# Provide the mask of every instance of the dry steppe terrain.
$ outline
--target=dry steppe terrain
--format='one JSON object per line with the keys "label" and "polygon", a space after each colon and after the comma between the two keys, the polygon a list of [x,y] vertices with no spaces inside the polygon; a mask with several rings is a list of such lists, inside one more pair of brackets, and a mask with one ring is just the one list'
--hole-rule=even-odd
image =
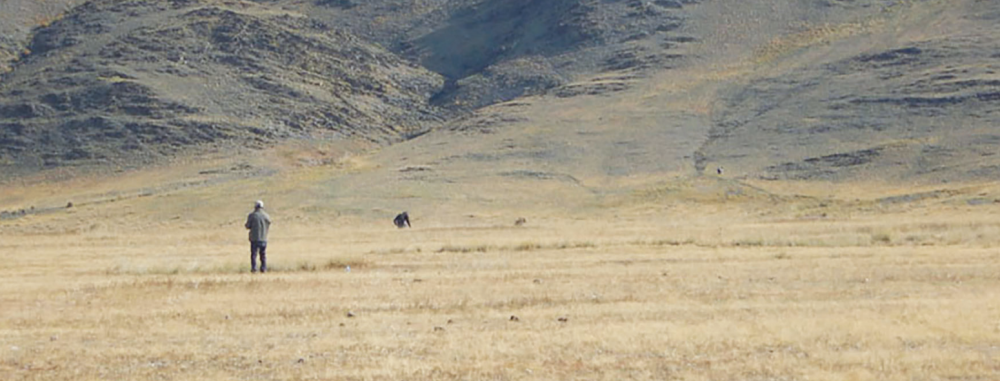
{"label": "dry steppe terrain", "polygon": [[[376,201],[356,198],[352,205],[369,213],[354,214],[335,197],[325,198],[330,178],[358,176],[378,166],[374,158],[357,157],[330,164],[232,180],[196,181],[201,164],[122,174],[111,180],[73,180],[4,188],[4,196],[41,206],[75,202],[6,221],[0,228],[3,256],[0,326],[0,374],[11,380],[183,379],[350,380],[375,379],[927,380],[982,380],[1000,377],[1000,307],[997,303],[1000,188],[972,184],[927,188],[806,183],[767,189],[715,176],[678,177],[642,192],[610,193],[596,200],[569,188],[553,187],[524,207],[516,194],[497,201],[472,200],[438,201],[414,194],[435,207],[412,210],[414,229],[397,230],[388,223],[395,209],[380,210]],[[270,249],[271,274],[250,274],[242,217],[257,196],[266,199],[274,221]],[[521,188],[511,182],[475,185],[486,198],[492,188]],[[154,189],[164,179],[186,180]],[[516,217],[526,217],[527,225],[514,227]]]}
{"label": "dry steppe terrain", "polygon": [[[659,0],[655,1],[345,0],[95,0],[60,14],[70,2],[2,2],[0,7],[44,18],[34,22],[2,12],[0,103],[0,380],[623,380],[1000,380],[1000,189],[993,181],[998,170],[998,2],[978,0]],[[259,198],[274,219],[269,248],[270,274],[250,274],[244,218]],[[390,220],[405,209],[414,228],[397,230]]]}

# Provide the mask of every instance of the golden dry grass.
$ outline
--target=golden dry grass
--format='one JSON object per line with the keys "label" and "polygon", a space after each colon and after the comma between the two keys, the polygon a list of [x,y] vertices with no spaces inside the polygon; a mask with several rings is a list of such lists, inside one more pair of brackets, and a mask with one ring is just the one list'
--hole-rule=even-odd
{"label": "golden dry grass", "polygon": [[[1000,378],[999,224],[994,206],[950,207],[945,204],[825,218],[809,218],[788,213],[768,217],[752,199],[716,204],[703,200],[674,206],[668,217],[651,220],[639,210],[616,217],[561,218],[551,215],[532,217],[524,228],[498,223],[465,224],[399,230],[379,224],[340,219],[296,222],[276,213],[270,256],[273,273],[248,275],[245,236],[239,226],[161,225],[146,229],[116,225],[120,215],[105,215],[100,228],[50,233],[23,228],[46,218],[6,224],[0,238],[4,264],[0,272],[0,378],[5,380],[190,379],[304,380],[379,379],[919,380],[924,379],[984,380]],[[762,207],[780,211],[800,207],[791,201]]]}
{"label": "golden dry grass", "polygon": [[[437,134],[368,155],[351,156],[358,148],[297,141],[257,157],[201,159],[93,180],[54,171],[0,187],[0,210],[36,207],[47,211],[0,223],[0,380],[577,380],[1000,380],[1000,203],[1000,191],[993,185],[930,185],[740,182],[722,177],[694,176],[688,156],[703,143],[705,132],[691,126],[710,115],[718,85],[748,79],[761,62],[780,61],[802,47],[851,37],[883,24],[872,22],[819,27],[774,39],[752,52],[728,65],[664,76],[615,98],[524,99],[526,120],[487,134]],[[272,274],[249,274],[246,236],[241,226],[247,207],[257,198],[265,199],[275,221],[269,250]],[[684,144],[656,146],[655,160],[677,164],[610,176],[619,152],[605,146],[614,139],[655,141],[659,135]],[[573,182],[496,175],[541,167],[548,176],[572,174]],[[387,220],[402,208],[410,210],[416,228],[396,231]],[[482,153],[518,148],[511,160],[484,159]],[[512,224],[523,215],[529,222],[521,228]],[[76,206],[51,211],[71,200]]]}

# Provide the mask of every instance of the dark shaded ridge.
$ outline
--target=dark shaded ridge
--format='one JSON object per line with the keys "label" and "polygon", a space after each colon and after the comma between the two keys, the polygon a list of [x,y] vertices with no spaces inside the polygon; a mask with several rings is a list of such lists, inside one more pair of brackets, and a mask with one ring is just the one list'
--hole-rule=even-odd
{"label": "dark shaded ridge", "polygon": [[576,0],[554,0],[542,2],[531,0],[507,0],[482,2],[459,10],[450,19],[447,26],[415,40],[413,55],[422,57],[421,61],[425,67],[450,79],[455,80],[480,72],[496,62],[531,55],[552,55],[574,49],[583,44],[594,44],[599,32],[587,18],[594,9],[592,5]]}
{"label": "dark shaded ridge", "polygon": [[220,145],[262,147],[288,137],[325,134],[386,145],[429,130],[428,124],[440,123],[438,112],[427,103],[427,96],[440,87],[440,78],[364,41],[311,18],[282,15],[264,17],[219,6],[202,6],[205,1],[91,1],[38,33],[31,44],[39,52],[22,61],[0,86],[0,164],[17,164],[22,168],[110,162],[143,164],[186,151]]}
{"label": "dark shaded ridge", "polygon": [[493,1],[469,1],[469,5],[454,11],[442,26],[403,45],[402,54],[412,57],[426,67],[444,76],[447,82],[446,86],[432,98],[432,103],[449,109],[468,110],[506,101],[525,95],[542,93],[570,82],[580,74],[593,72],[662,69],[684,55],[659,52],[664,49],[673,49],[696,40],[687,36],[673,35],[686,19],[681,8],[696,1],[633,1],[557,0],[542,2],[529,0]]}

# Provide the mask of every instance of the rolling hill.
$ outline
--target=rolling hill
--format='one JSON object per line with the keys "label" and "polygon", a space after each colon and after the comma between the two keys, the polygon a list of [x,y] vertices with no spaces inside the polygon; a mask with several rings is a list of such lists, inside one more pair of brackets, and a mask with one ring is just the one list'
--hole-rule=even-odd
{"label": "rolling hill", "polygon": [[[35,28],[25,44],[32,53],[16,60],[0,84],[0,163],[6,176],[62,176],[191,162],[200,168],[150,189],[174,189],[172,183],[217,176],[208,185],[315,165],[329,170],[301,182],[299,200],[312,200],[318,209],[378,216],[415,205],[429,213],[444,205],[502,210],[507,206],[550,205],[561,208],[616,205],[637,192],[669,188],[675,182],[741,194],[757,193],[747,183],[779,193],[799,193],[797,183],[874,184],[931,187],[941,183],[969,184],[991,179],[996,170],[997,36],[998,4],[986,1],[741,1],[444,1],[95,1],[79,5],[51,24]],[[712,185],[687,179],[708,173],[732,183]]]}
{"label": "rolling hill", "polygon": [[721,95],[709,138],[699,152],[699,165],[712,160],[755,177],[770,179],[878,179],[897,182],[985,180],[995,177],[999,162],[995,156],[1000,120],[997,110],[1000,100],[1000,64],[998,58],[1000,30],[993,27],[1000,18],[1000,7],[990,1],[939,3],[929,2],[912,6],[895,17],[868,23],[838,26],[808,32],[798,38],[816,43],[783,53],[775,69]]}
{"label": "rolling hill", "polygon": [[400,6],[390,1],[356,4],[339,2],[93,1],[77,7],[52,23],[36,28],[25,51],[2,81],[0,113],[3,160],[12,169],[34,169],[83,164],[149,163],[208,147],[265,146],[290,138],[352,139],[380,147],[427,132],[453,117],[487,105],[547,90],[588,73],[644,67],[669,59],[665,55],[639,53],[642,47],[670,37],[651,38],[653,33],[669,31],[681,22],[680,16],[667,15],[680,5],[653,8],[627,3],[599,7],[583,2],[427,2]]}

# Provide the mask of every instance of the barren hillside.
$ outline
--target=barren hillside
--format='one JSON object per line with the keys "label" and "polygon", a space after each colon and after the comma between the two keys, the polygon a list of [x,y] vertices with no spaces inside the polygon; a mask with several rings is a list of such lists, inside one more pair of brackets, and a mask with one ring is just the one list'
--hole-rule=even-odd
{"label": "barren hillside", "polygon": [[0,2],[0,74],[11,70],[11,65],[22,56],[31,53],[25,50],[28,40],[33,29],[45,27],[60,17],[75,5],[83,2],[79,0],[5,0]]}
{"label": "barren hillside", "polygon": [[474,109],[527,94],[537,94],[584,75],[610,70],[651,69],[681,56],[664,53],[670,37],[666,33],[681,25],[680,4],[654,5],[628,2],[599,5],[578,1],[554,3],[518,2],[405,2],[377,1],[364,3],[279,1],[257,2],[205,1],[93,1],[75,8],[52,23],[35,28],[26,50],[0,84],[0,124],[0,156],[11,171],[27,171],[69,165],[120,165],[127,162],[152,163],[165,158],[236,146],[260,148],[291,138],[349,139],[378,146],[394,143],[425,133],[451,118]]}
{"label": "barren hillside", "polygon": [[[134,167],[204,154],[266,149],[294,141],[349,145],[353,155],[386,146],[371,160],[393,167],[412,165],[430,169],[419,176],[469,177],[469,182],[495,178],[580,184],[599,194],[622,177],[645,178],[646,185],[665,175],[713,172],[724,167],[726,178],[775,180],[938,182],[988,179],[995,173],[997,74],[997,3],[985,1],[744,1],[611,1],[565,0],[548,2],[471,0],[377,1],[97,1],[89,2],[36,27],[23,44],[31,52],[16,60],[0,84],[0,163],[7,174],[62,168]],[[20,19],[4,14],[5,26]],[[369,174],[383,181],[391,172]]]}
{"label": "barren hillside", "polygon": [[125,160],[151,161],[210,145],[262,147],[279,139],[324,135],[385,144],[429,128],[427,124],[441,120],[427,100],[440,86],[441,78],[347,32],[334,30],[317,20],[248,3],[232,6],[211,3],[142,1],[98,1],[85,4],[53,24],[37,31],[30,43],[31,55],[18,62],[15,70],[0,83],[3,99],[0,115],[4,127],[0,138],[4,159],[14,165],[38,168],[85,162],[120,163]]}
{"label": "barren hillside", "polygon": [[709,162],[717,162],[753,178],[792,179],[923,181],[955,181],[995,178],[1000,164],[997,153],[1000,97],[1000,29],[995,27],[1000,18],[1000,3],[984,1],[926,2],[898,8],[891,16],[860,23],[825,26],[786,38],[763,53],[771,63],[760,75],[722,93],[712,113],[712,130],[697,159],[701,170]]}

